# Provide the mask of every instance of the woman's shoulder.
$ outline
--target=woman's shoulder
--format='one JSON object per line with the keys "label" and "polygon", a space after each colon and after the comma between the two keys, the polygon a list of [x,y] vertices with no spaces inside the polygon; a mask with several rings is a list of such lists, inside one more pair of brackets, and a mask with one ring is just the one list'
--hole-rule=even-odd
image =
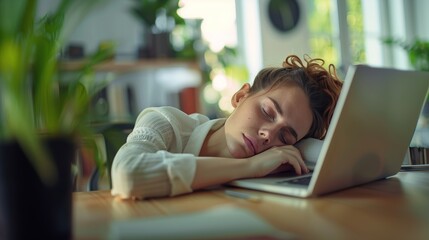
{"label": "woman's shoulder", "polygon": [[136,122],[142,121],[142,120],[146,121],[151,118],[154,121],[166,121],[174,125],[178,124],[181,125],[191,125],[193,126],[201,124],[208,121],[210,119],[206,116],[198,113],[188,114],[177,108],[169,106],[164,106],[160,107],[152,107],[144,109],[139,115]]}

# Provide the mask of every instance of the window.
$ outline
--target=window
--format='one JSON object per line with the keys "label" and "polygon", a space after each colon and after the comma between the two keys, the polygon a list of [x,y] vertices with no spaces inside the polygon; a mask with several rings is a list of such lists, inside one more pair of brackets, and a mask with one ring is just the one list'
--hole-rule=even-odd
{"label": "window", "polygon": [[324,59],[329,63],[332,63],[337,66],[343,75],[350,64],[364,63],[366,61],[364,40],[363,19],[361,0],[349,0],[345,1],[337,0],[313,0],[308,2],[310,40],[311,53],[312,57],[320,57]]}
{"label": "window", "polygon": [[311,57],[320,57],[324,59],[329,63],[334,63],[332,64],[339,65],[339,60],[338,53],[334,47],[334,39],[331,21],[331,15],[330,0],[314,0],[308,2],[309,24],[310,36]]}

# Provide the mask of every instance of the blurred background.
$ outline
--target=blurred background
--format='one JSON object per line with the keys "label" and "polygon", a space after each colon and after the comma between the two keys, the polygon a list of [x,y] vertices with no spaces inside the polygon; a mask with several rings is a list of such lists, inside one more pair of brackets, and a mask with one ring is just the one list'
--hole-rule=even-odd
{"label": "blurred background", "polygon": [[[429,1],[421,0],[157,0],[106,0],[82,20],[72,34],[62,52],[63,70],[72,73],[81,59],[101,48],[109,47],[113,49],[111,60],[97,68],[97,75],[114,78],[111,84],[96,97],[93,106],[98,121],[133,121],[139,112],[146,107],[168,105],[178,107],[188,113],[199,112],[213,118],[226,116],[231,112],[230,97],[245,82],[251,82],[258,71],[265,66],[280,66],[287,55],[295,54],[301,57],[307,54],[311,57],[320,57],[337,66],[340,76],[344,77],[349,65],[362,63],[377,66],[428,70],[429,48],[429,29],[426,24],[429,20],[427,12]],[[40,0],[38,14],[42,16],[56,7],[57,0]]]}

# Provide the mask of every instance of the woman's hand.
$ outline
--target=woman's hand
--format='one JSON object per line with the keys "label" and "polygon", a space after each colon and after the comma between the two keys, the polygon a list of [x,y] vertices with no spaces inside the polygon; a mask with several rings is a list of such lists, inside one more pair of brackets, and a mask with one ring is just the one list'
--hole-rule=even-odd
{"label": "woman's hand", "polygon": [[289,146],[274,147],[267,150],[251,157],[248,160],[250,164],[251,177],[261,177],[271,173],[280,169],[284,169],[290,167],[292,167],[299,176],[303,173],[308,173],[309,171],[302,158],[300,151],[294,146],[288,145]]}

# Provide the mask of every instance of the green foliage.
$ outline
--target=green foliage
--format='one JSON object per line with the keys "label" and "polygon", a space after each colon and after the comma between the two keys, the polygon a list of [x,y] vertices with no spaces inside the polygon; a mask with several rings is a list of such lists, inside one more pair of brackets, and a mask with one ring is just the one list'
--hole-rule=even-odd
{"label": "green foliage", "polygon": [[77,20],[71,18],[84,9],[89,9],[95,1],[76,0],[62,0],[55,11],[38,20],[35,16],[38,1],[14,0],[0,0],[0,141],[17,141],[33,162],[36,169],[45,182],[54,181],[56,176],[48,154],[42,146],[41,138],[45,136],[63,136],[78,137],[87,133],[88,109],[91,97],[106,83],[96,82],[92,71],[92,67],[106,58],[108,51],[104,50],[96,53],[88,59],[76,78],[71,81],[63,82],[57,59],[66,33],[70,33],[70,29],[64,27],[66,21],[72,22]]}
{"label": "green foliage", "polygon": [[202,48],[202,44],[201,40],[195,33],[195,29],[200,27],[197,21],[188,21],[184,24],[176,26],[172,32],[171,37],[171,42],[173,50],[173,55],[175,59],[191,60],[189,59],[195,60],[198,56],[197,49]]}
{"label": "green foliage", "polygon": [[134,2],[134,6],[130,10],[133,15],[143,23],[147,27],[155,26],[155,22],[160,10],[164,9],[167,17],[171,17],[175,20],[175,24],[183,24],[184,20],[177,14],[179,0],[131,0]]}
{"label": "green foliage", "polygon": [[364,42],[364,37],[363,16],[362,11],[361,0],[348,0],[347,3],[348,6],[347,21],[349,29],[352,59],[353,64],[365,63],[366,58]]}
{"label": "green foliage", "polygon": [[408,42],[401,40],[393,38],[387,38],[383,40],[383,42],[389,45],[395,45],[399,46],[404,49],[407,53],[410,62],[413,67],[417,70],[425,71],[429,71],[429,41],[425,41],[418,39],[415,40],[411,42]]}

